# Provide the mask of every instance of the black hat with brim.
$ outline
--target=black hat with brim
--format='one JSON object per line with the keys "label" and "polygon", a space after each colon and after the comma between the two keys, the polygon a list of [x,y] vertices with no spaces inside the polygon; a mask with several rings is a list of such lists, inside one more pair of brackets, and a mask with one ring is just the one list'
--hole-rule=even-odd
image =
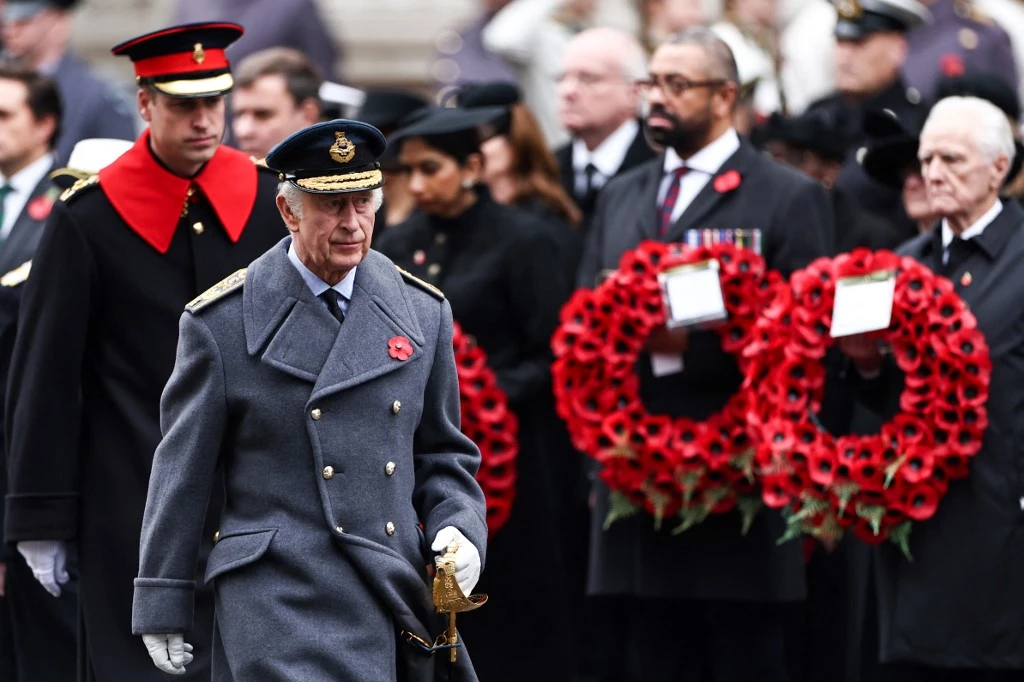
{"label": "black hat with brim", "polygon": [[932,21],[931,12],[923,5],[915,0],[833,0],[838,15],[834,35],[839,40],[860,40],[873,33],[886,32],[895,32],[904,33],[915,27]]}
{"label": "black hat with brim", "polygon": [[14,23],[30,19],[43,10],[50,8],[60,10],[70,10],[77,4],[79,0],[6,0],[2,13],[2,20],[6,23]]}
{"label": "black hat with brim", "polygon": [[416,112],[402,121],[399,129],[391,137],[392,144],[411,138],[474,132],[480,140],[493,136],[495,130],[501,130],[508,122],[508,108],[490,106],[468,109],[458,107],[429,109]]}
{"label": "black hat with brim", "polygon": [[384,152],[387,144],[383,134],[374,126],[358,121],[337,119],[310,126],[293,134],[277,145],[268,153],[265,162],[268,167],[278,172],[281,180],[288,182],[304,192],[318,194],[334,194],[370,190],[381,187],[384,181],[378,160]]}
{"label": "black hat with brim", "polygon": [[428,100],[414,93],[402,90],[392,89],[374,89],[366,91],[366,98],[359,112],[357,119],[381,129],[388,129],[395,128],[399,122],[413,112],[429,106]]}

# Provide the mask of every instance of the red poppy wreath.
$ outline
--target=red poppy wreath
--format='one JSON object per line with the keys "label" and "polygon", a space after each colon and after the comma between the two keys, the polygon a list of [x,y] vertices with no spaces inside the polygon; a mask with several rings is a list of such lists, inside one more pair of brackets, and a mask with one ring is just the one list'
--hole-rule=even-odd
{"label": "red poppy wreath", "polygon": [[551,341],[556,360],[552,368],[558,415],[566,422],[575,447],[601,463],[600,477],[611,489],[611,507],[604,526],[643,510],[652,515],[657,529],[666,518],[679,516],[678,533],[702,521],[710,514],[738,508],[744,518],[744,533],[761,504],[753,479],[753,451],[746,420],[748,392],[737,392],[720,411],[701,421],[648,413],[642,403],[635,366],[651,330],[665,323],[665,312],[658,274],[673,267],[717,259],[728,321],[716,328],[724,350],[741,360],[740,353],[752,337],[755,321],[782,281],[777,273],[767,271],[764,260],[754,252],[730,244],[696,247],[647,241],[623,255],[618,269],[594,290],[578,290],[561,311],[561,324]]}
{"label": "red poppy wreath", "polygon": [[[991,369],[988,347],[975,319],[950,282],[914,260],[885,251],[859,249],[832,259],[821,258],[791,276],[791,287],[772,304],[758,323],[756,340],[747,348],[747,382],[756,395],[750,415],[759,445],[756,457],[764,503],[772,508],[789,508],[787,538],[806,532],[830,545],[838,541],[844,530],[852,528],[857,537],[871,544],[892,540],[908,555],[911,524],[932,517],[951,480],[967,476],[969,459],[978,452],[987,423],[986,407]],[[895,292],[890,327],[867,335],[890,348],[893,360],[905,378],[899,402],[900,412],[874,435],[833,437],[818,426],[813,415],[820,409],[825,383],[824,355],[834,341],[829,335],[836,280],[889,270],[895,274]]]}
{"label": "red poppy wreath", "polygon": [[515,495],[516,471],[516,459],[518,452],[518,420],[509,408],[506,394],[498,387],[495,372],[488,366],[485,352],[456,323],[454,327],[453,343],[460,394],[463,433],[477,445],[481,452],[481,464],[476,478],[485,494],[488,530],[491,536],[506,523],[511,513]]}

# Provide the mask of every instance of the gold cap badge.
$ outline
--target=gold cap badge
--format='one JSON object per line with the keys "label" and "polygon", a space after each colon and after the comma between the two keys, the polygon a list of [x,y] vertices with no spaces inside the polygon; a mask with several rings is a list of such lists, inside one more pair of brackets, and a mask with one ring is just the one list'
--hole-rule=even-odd
{"label": "gold cap badge", "polygon": [[195,43],[192,56],[193,61],[197,64],[202,64],[205,60],[205,52],[201,43]]}
{"label": "gold cap badge", "polygon": [[845,20],[855,20],[860,18],[864,11],[857,0],[841,0],[836,4],[838,16]]}
{"label": "gold cap badge", "polygon": [[347,163],[354,158],[356,151],[356,146],[346,137],[345,133],[340,131],[335,133],[336,140],[329,150],[331,158],[338,163]]}

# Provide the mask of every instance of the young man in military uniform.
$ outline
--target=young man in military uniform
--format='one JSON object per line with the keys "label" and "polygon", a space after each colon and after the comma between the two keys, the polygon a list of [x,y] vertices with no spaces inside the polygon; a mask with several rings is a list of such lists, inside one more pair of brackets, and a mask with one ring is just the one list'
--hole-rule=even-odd
{"label": "young man in military uniform", "polygon": [[[452,679],[448,656],[426,652],[443,627],[432,607],[426,569],[433,553],[455,545],[455,578],[466,595],[479,577],[487,534],[484,497],[474,477],[481,457],[475,445],[460,432],[459,392],[452,345],[452,311],[441,292],[397,269],[389,259],[369,249],[383,180],[377,161],[387,145],[381,132],[365,123],[335,119],[297,132],[271,151],[266,162],[282,174],[277,206],[291,234],[253,262],[190,303],[181,319],[177,360],[160,407],[165,436],[156,451],[143,528],[139,577],[135,582],[133,632],[141,634],[157,668],[180,674],[209,643],[185,644],[183,635],[191,628],[196,557],[217,468],[223,466],[227,502],[205,576],[215,584],[218,635],[214,657],[215,680],[344,680],[348,682],[429,682]],[[458,651],[458,681],[476,680],[464,650]]]}
{"label": "young man in military uniform", "polygon": [[[219,145],[224,131],[224,95],[233,83],[224,48],[243,33],[237,24],[222,23],[169,28],[115,46],[114,53],[132,58],[139,85],[138,108],[149,127],[131,149],[97,175],[77,184],[55,205],[39,245],[25,289],[11,366],[6,414],[9,477],[5,539],[17,545],[43,586],[56,595],[65,579],[65,543],[77,540],[80,558],[81,656],[83,679],[144,681],[162,679],[130,633],[132,586],[152,454],[160,438],[158,399],[173,367],[180,310],[188,301],[277,242],[286,232],[274,207],[277,174],[259,170],[248,156]],[[199,591],[193,639],[204,644],[212,639],[212,595]],[[198,658],[188,679],[209,679],[209,658]]]}

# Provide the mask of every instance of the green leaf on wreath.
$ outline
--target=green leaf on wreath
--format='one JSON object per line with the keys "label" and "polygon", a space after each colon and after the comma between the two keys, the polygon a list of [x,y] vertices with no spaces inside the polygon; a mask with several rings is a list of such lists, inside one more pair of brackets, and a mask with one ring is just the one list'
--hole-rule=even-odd
{"label": "green leaf on wreath", "polygon": [[632,459],[636,459],[637,455],[633,448],[623,445],[618,445],[607,449],[604,452],[607,456],[615,458]]}
{"label": "green leaf on wreath", "polygon": [[904,454],[886,468],[886,477],[884,483],[884,488],[887,489],[891,486],[895,476],[899,469],[906,461],[908,457]]}
{"label": "green leaf on wreath", "polygon": [[611,491],[609,497],[609,510],[603,524],[603,530],[607,531],[616,521],[634,516],[639,512],[639,507],[632,502],[625,494],[615,491]]}
{"label": "green leaf on wreath", "polygon": [[852,483],[838,484],[833,487],[833,491],[836,495],[839,503],[838,508],[838,517],[841,518],[844,516],[846,509],[853,496],[859,491],[859,485]]}
{"label": "green leaf on wreath", "polygon": [[908,561],[913,562],[913,558],[910,551],[909,544],[909,540],[912,528],[912,523],[909,519],[894,527],[890,533],[890,540],[899,547]]}
{"label": "green leaf on wreath", "polygon": [[821,524],[811,530],[811,534],[819,540],[826,548],[830,552],[834,550],[842,538],[843,531],[834,515],[830,514],[825,517]]}
{"label": "green leaf on wreath", "polygon": [[670,501],[670,499],[668,495],[653,488],[648,485],[647,493],[648,497],[651,501],[654,508],[654,527],[656,531],[660,531],[664,517],[664,511]]}
{"label": "green leaf on wreath", "polygon": [[741,531],[741,536],[746,536],[763,504],[759,497],[751,496],[746,496],[740,498],[737,502],[737,507],[741,515],[742,522]]}
{"label": "green leaf on wreath", "polygon": [[873,532],[876,537],[880,534],[881,527],[881,523],[885,513],[885,509],[879,505],[864,505],[858,504],[856,511],[857,516],[862,519],[868,521],[871,526]]}
{"label": "green leaf on wreath", "polygon": [[747,480],[752,484],[755,482],[754,471],[754,461],[755,449],[749,448],[739,454],[732,457],[729,464],[736,470],[742,472]]}
{"label": "green leaf on wreath", "polygon": [[708,512],[704,505],[697,507],[684,507],[679,513],[682,523],[671,531],[672,536],[678,535],[698,524],[702,522],[707,518]]}
{"label": "green leaf on wreath", "polygon": [[776,545],[782,545],[790,541],[801,537],[803,535],[800,521],[796,519],[796,515],[794,514],[787,519],[787,525],[785,533],[777,540]]}

